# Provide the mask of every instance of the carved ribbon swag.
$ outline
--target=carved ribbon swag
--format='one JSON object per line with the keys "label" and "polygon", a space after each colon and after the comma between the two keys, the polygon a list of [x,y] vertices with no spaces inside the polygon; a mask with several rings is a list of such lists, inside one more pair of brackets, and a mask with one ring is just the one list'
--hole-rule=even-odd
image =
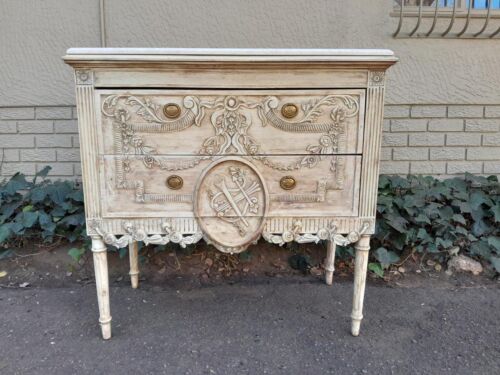
{"label": "carved ribbon swag", "polygon": [[184,248],[188,245],[198,242],[202,237],[202,232],[197,232],[188,236],[183,236],[183,234],[173,230],[171,223],[167,222],[163,223],[163,230],[167,233],[164,235],[157,234],[149,235],[141,228],[137,229],[132,223],[128,222],[123,223],[123,228],[128,233],[118,238],[113,234],[104,232],[101,228],[99,223],[96,219],[89,223],[89,228],[101,236],[106,244],[111,245],[117,248],[123,248],[136,241],[141,241],[147,244],[165,245],[171,242],[179,244],[180,246]]}

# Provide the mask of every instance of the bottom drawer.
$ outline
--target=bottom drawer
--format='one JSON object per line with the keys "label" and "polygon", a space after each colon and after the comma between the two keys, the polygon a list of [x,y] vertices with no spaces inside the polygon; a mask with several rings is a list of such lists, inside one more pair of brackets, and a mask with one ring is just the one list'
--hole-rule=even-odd
{"label": "bottom drawer", "polygon": [[[109,155],[102,157],[101,194],[102,218],[159,217],[163,218],[184,217],[256,217],[266,216],[279,217],[290,217],[357,216],[361,162],[361,155],[240,156],[204,157],[189,156],[179,157],[156,155],[147,159],[141,156],[117,156]],[[213,220],[215,226],[218,220]]]}

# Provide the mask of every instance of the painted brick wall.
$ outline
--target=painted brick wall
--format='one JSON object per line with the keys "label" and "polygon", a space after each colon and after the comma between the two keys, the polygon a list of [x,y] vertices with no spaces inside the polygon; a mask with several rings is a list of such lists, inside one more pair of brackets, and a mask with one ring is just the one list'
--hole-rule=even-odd
{"label": "painted brick wall", "polygon": [[[500,174],[500,105],[386,105],[385,114],[381,172],[385,174],[420,174],[446,176],[460,174],[466,172],[477,174]],[[52,165],[50,176],[54,179],[79,179],[81,175],[76,113],[76,109],[71,106],[51,107],[0,107],[0,156],[1,164],[0,177],[7,177],[18,171],[31,176],[46,165]]]}
{"label": "painted brick wall", "polygon": [[467,172],[475,174],[500,174],[500,105],[386,105],[385,110],[385,116],[382,155],[381,173],[388,174],[402,174],[455,175]]}
{"label": "painted brick wall", "polygon": [[71,106],[58,106],[56,107],[0,107],[0,180],[17,172],[21,172],[29,176],[33,175],[45,166],[50,165],[52,169],[49,175],[53,179],[80,179],[81,173],[76,112],[76,108]]}

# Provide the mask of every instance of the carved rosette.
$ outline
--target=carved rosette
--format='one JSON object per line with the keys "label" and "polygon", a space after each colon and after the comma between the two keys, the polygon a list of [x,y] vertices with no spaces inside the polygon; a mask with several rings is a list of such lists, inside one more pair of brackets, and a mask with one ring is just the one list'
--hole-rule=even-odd
{"label": "carved rosette", "polygon": [[383,71],[370,71],[369,76],[369,86],[383,86],[385,82],[385,72]]}
{"label": "carved rosette", "polygon": [[90,70],[76,70],[75,73],[75,81],[76,85],[93,85],[94,81],[93,76],[93,72]]}
{"label": "carved rosette", "polygon": [[198,181],[195,191],[194,206],[194,214],[207,242],[212,244],[222,252],[237,253],[244,251],[250,244],[258,240],[265,224],[265,219],[269,206],[269,196],[261,175],[253,165],[244,159],[231,157],[213,163],[205,170]]}

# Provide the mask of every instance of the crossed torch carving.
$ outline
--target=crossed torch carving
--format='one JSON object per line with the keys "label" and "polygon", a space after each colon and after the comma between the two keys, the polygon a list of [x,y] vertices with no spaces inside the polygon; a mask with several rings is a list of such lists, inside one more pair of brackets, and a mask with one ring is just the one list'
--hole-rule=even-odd
{"label": "crossed torch carving", "polygon": [[257,214],[259,206],[258,198],[254,195],[261,190],[259,183],[249,180],[248,183],[244,172],[240,168],[234,167],[228,167],[229,175],[232,186],[228,186],[227,181],[227,175],[221,174],[216,175],[214,179],[213,188],[216,192],[209,190],[208,193],[210,200],[210,205],[215,211],[219,218],[234,225],[238,230],[241,237],[247,233],[247,229],[250,225],[246,218],[248,213]]}

